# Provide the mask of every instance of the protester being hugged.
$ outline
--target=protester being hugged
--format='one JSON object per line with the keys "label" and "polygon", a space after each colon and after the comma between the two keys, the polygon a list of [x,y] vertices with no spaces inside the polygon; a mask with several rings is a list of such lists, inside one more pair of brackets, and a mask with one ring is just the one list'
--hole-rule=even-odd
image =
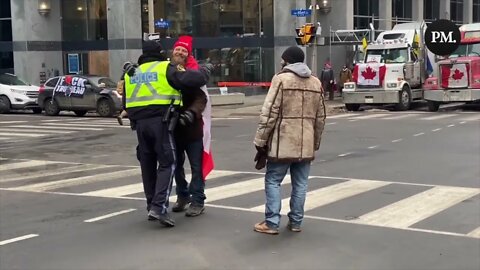
{"label": "protester being hugged", "polygon": [[[304,53],[299,47],[290,47],[283,53],[281,62],[282,68],[273,78],[261,112],[260,119],[255,137],[254,144],[257,150],[256,161],[266,160],[265,189],[266,197],[265,218],[262,222],[255,224],[254,230],[261,233],[278,234],[281,217],[280,213],[282,197],[280,188],[287,171],[290,170],[292,186],[290,202],[290,211],[288,215],[288,229],[294,232],[300,232],[304,214],[304,207],[311,162],[315,157],[315,152],[319,149],[326,118],[322,85],[316,77],[312,76],[311,71],[307,65],[303,63],[305,58]],[[261,169],[264,164],[257,163],[256,169]]]}
{"label": "protester being hugged", "polygon": [[[204,212],[204,202],[206,198],[204,193],[205,183],[205,178],[208,173],[213,167],[213,160],[209,159],[210,139],[210,105],[207,91],[205,86],[190,89],[182,95],[183,106],[180,110],[179,124],[176,129],[175,136],[177,147],[177,165],[175,173],[177,200],[171,211],[180,212],[185,210],[188,205],[186,216],[193,217],[200,215]],[[200,67],[192,55],[192,37],[188,36],[181,36],[174,45],[172,56],[172,63],[184,65],[187,70],[196,70]],[[185,153],[187,154],[191,168],[191,173],[192,177],[189,185],[184,172]],[[212,166],[204,166],[210,164]]]}

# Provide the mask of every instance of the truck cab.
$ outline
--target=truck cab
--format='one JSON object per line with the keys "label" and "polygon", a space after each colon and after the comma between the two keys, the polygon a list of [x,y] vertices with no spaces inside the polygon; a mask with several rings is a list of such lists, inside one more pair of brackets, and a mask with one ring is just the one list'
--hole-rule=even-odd
{"label": "truck cab", "polygon": [[409,110],[412,100],[418,100],[423,98],[423,94],[422,85],[425,79],[424,56],[426,54],[423,41],[424,23],[406,23],[396,25],[393,30],[384,32],[379,35],[376,41],[369,44],[366,49],[364,63],[360,63],[355,66],[353,74],[353,82],[345,83],[344,88],[344,102],[348,110],[358,111],[362,104],[374,104],[378,105],[391,104],[395,104],[397,110]]}
{"label": "truck cab", "polygon": [[438,111],[441,104],[456,102],[475,102],[480,101],[480,23],[462,25],[459,29],[461,33],[461,42],[456,51],[449,55],[447,59],[442,60],[437,63],[439,67],[436,73],[426,80],[424,87],[424,98],[427,102],[429,111]]}

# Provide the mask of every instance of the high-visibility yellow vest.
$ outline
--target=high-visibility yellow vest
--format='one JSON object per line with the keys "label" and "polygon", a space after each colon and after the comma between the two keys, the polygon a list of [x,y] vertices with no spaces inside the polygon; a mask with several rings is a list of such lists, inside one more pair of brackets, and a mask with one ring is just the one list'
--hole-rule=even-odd
{"label": "high-visibility yellow vest", "polygon": [[180,92],[172,87],[168,82],[166,76],[169,63],[168,61],[156,61],[143,64],[138,67],[132,77],[125,73],[125,86],[126,108],[141,107],[152,105],[171,105],[173,99],[173,105],[182,105],[182,101]]}

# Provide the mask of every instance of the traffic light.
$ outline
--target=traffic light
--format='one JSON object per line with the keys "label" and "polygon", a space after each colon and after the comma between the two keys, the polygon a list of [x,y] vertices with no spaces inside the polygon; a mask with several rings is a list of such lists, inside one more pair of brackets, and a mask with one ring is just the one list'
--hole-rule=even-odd
{"label": "traffic light", "polygon": [[296,28],[296,35],[297,33],[296,41],[298,45],[306,45],[311,44],[315,40],[316,28],[313,23],[308,23],[299,28]]}

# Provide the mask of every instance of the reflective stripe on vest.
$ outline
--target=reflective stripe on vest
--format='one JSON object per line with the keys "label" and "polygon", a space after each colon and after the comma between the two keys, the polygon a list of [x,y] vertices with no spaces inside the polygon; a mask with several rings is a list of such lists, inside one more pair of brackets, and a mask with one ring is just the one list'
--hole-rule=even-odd
{"label": "reflective stripe on vest", "polygon": [[182,101],[180,92],[172,87],[168,82],[166,75],[169,62],[165,60],[161,62],[157,61],[143,64],[138,67],[135,72],[135,75],[131,77],[127,74],[125,74],[125,86],[126,108],[141,107],[152,105],[168,105],[172,104],[172,99],[174,105],[182,105]]}

